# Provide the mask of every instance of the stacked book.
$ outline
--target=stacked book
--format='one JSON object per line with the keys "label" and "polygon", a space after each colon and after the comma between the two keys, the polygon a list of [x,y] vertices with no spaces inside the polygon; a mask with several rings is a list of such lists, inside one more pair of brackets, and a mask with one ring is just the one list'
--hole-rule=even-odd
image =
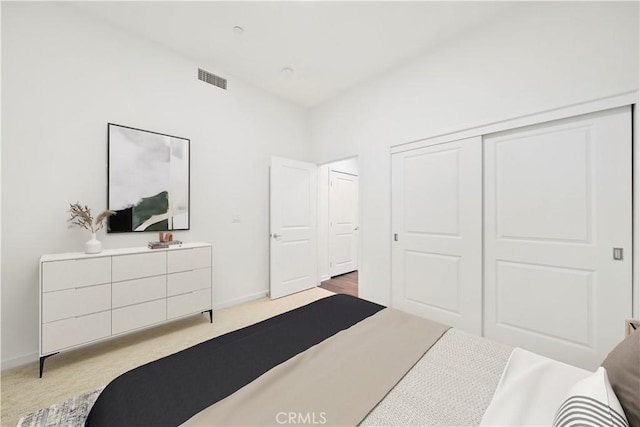
{"label": "stacked book", "polygon": [[148,244],[148,248],[153,249],[170,248],[170,247],[178,245],[178,246],[182,244],[182,241],[178,240],[171,240],[173,241],[169,241],[163,242],[159,241],[149,242]]}

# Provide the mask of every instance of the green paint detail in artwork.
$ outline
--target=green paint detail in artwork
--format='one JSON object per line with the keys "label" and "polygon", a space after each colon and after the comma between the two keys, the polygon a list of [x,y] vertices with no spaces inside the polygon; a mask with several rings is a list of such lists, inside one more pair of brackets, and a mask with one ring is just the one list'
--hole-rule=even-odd
{"label": "green paint detail in artwork", "polygon": [[145,229],[145,231],[167,231],[168,229],[168,219],[167,221],[166,219],[159,222],[152,224]]}
{"label": "green paint detail in artwork", "polygon": [[[151,197],[143,198],[133,209],[132,225],[134,231],[136,229],[142,224],[154,215],[160,215],[168,213],[168,191],[163,191]],[[156,230],[158,231],[167,230],[168,221],[164,220],[150,226],[145,230]],[[164,228],[156,228],[162,226]]]}

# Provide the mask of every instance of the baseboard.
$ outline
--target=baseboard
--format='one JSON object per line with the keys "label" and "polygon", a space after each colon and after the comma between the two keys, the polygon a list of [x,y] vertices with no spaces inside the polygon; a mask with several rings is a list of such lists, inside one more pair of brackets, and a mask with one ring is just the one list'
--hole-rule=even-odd
{"label": "baseboard", "polygon": [[3,371],[11,369],[38,361],[39,357],[38,353],[31,353],[26,355],[25,355],[5,360],[2,360],[1,365],[1,370]]}
{"label": "baseboard", "polygon": [[329,275],[325,275],[320,277],[320,283],[324,281],[328,280],[332,277]]}
{"label": "baseboard", "polygon": [[214,305],[214,311],[216,310],[233,306],[254,300],[262,298],[268,295],[267,291],[260,292],[234,299],[222,302]]}

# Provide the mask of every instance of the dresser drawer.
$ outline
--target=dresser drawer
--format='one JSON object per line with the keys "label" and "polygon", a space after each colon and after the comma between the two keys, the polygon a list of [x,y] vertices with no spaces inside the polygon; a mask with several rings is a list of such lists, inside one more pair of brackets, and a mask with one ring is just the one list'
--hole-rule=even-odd
{"label": "dresser drawer", "polygon": [[206,289],[211,287],[211,268],[204,268],[185,272],[175,273],[167,275],[167,288],[168,296],[172,296],[190,292],[197,290]]}
{"label": "dresser drawer", "polygon": [[167,318],[171,319],[191,314],[203,312],[212,308],[211,295],[211,289],[206,289],[175,296],[167,298]]}
{"label": "dresser drawer", "polygon": [[110,336],[111,332],[111,312],[108,311],[99,313],[47,323],[42,325],[42,353],[46,354],[50,353]]}
{"label": "dresser drawer", "polygon": [[96,286],[77,288],[45,293],[42,296],[42,322],[46,323],[73,317],[76,317],[111,309],[111,284],[105,284]]}
{"label": "dresser drawer", "polygon": [[181,249],[171,250],[167,251],[168,273],[171,273],[185,271],[202,268],[207,268],[211,266],[211,247],[202,247],[200,248]]}
{"label": "dresser drawer", "polygon": [[116,334],[159,323],[167,319],[166,312],[166,308],[167,302],[165,298],[160,300],[148,302],[131,306],[121,308],[113,310],[112,315],[112,333]]}
{"label": "dresser drawer", "polygon": [[117,308],[134,304],[165,298],[167,294],[167,280],[165,275],[157,276],[114,283],[112,286],[112,307]]}
{"label": "dresser drawer", "polygon": [[112,282],[115,282],[166,274],[166,251],[161,252],[113,256]]}
{"label": "dresser drawer", "polygon": [[43,292],[47,292],[91,285],[103,284],[111,282],[111,257],[99,257],[85,259],[43,262],[42,265],[42,288]]}

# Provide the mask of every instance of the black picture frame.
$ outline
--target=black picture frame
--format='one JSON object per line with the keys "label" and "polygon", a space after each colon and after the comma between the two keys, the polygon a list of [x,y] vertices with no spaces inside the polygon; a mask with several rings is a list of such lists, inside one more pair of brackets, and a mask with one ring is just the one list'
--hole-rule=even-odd
{"label": "black picture frame", "polygon": [[115,211],[116,215],[109,217],[107,229],[109,233],[190,230],[190,139],[108,122],[107,130],[108,148],[108,173],[107,208]]}

